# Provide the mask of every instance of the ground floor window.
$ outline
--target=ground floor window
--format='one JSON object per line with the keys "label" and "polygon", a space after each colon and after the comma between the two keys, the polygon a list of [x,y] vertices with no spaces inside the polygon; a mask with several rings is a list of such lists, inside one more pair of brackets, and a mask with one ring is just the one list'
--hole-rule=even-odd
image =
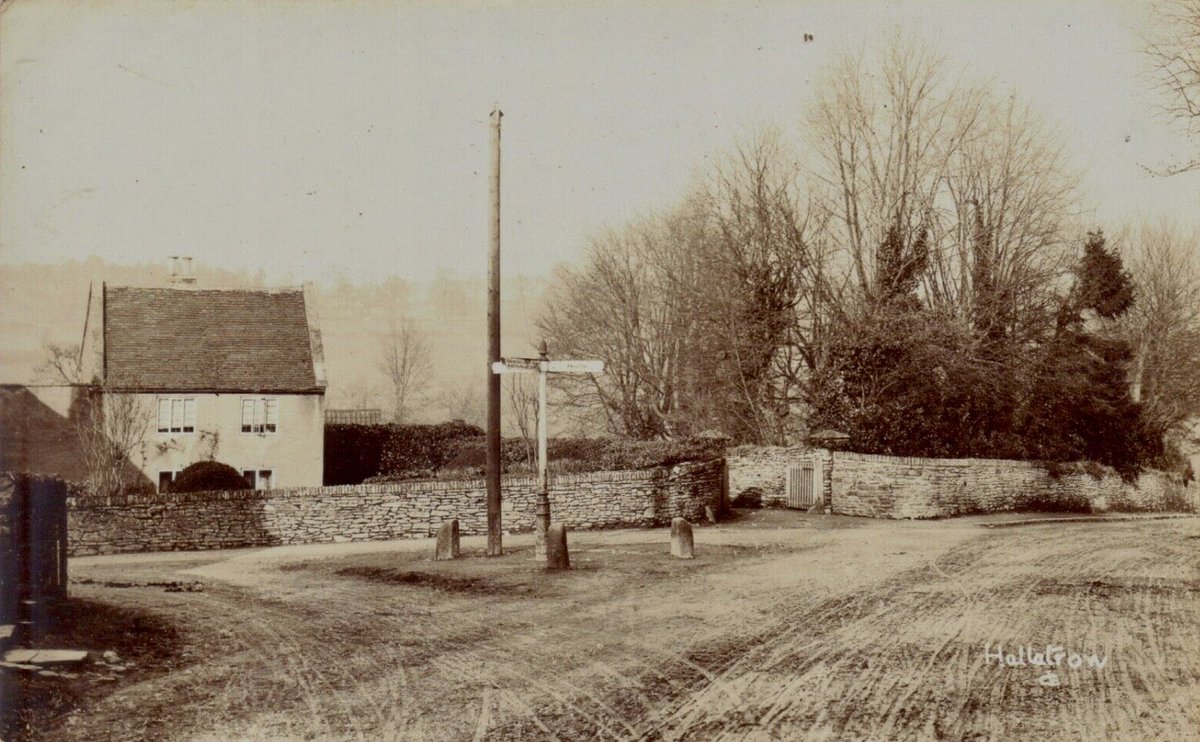
{"label": "ground floor window", "polygon": [[242,474],[247,482],[253,489],[260,490],[268,490],[273,488],[273,470],[269,469],[243,469]]}
{"label": "ground floor window", "polygon": [[158,492],[161,493],[168,491],[178,472],[176,471],[159,471],[158,476]]}

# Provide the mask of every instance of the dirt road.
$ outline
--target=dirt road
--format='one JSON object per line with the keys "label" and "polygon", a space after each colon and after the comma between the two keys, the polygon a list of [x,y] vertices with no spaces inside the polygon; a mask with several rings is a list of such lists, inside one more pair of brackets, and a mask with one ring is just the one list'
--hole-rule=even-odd
{"label": "dirt road", "polygon": [[[210,739],[285,738],[390,739],[1004,739],[1042,737],[1184,740],[1200,729],[1200,519],[1060,524],[989,530],[968,519],[930,523],[903,523],[768,513],[697,532],[697,560],[670,560],[664,531],[572,534],[572,573],[543,573],[533,566],[525,539],[509,539],[506,557],[430,563],[428,543],[373,544],[194,554],[80,559],[71,564],[74,596],[135,607],[170,620],[183,638],[173,670],[147,668],[98,702],[57,721],[48,738]],[[168,592],[147,583],[201,580],[203,592]],[[1062,648],[1058,666],[1034,666],[1029,652],[1045,653],[1047,644]],[[1008,652],[1025,664],[1007,665]]]}

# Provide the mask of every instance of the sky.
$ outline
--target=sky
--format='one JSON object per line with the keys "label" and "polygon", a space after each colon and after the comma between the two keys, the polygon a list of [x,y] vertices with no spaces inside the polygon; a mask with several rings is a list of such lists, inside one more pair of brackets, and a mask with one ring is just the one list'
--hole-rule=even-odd
{"label": "sky", "polygon": [[818,91],[822,69],[838,54],[876,42],[898,27],[928,40],[950,58],[953,69],[1024,99],[1068,141],[1068,154],[1082,176],[1083,221],[1114,229],[1123,221],[1166,218],[1200,224],[1200,172],[1160,179],[1144,169],[1182,157],[1196,147],[1161,121],[1138,51],[1148,19],[1147,4],[1101,0],[1054,2],[576,2],[444,3],[184,0],[26,1],[5,2],[0,17],[0,264],[52,263],[98,255],[119,262],[156,262],[181,253],[211,266],[258,272],[277,283],[484,276],[488,246],[489,110],[503,108],[502,258],[506,274],[545,275],[555,263],[579,261],[591,234],[677,203],[716,157],[770,125],[799,144],[803,109]]}

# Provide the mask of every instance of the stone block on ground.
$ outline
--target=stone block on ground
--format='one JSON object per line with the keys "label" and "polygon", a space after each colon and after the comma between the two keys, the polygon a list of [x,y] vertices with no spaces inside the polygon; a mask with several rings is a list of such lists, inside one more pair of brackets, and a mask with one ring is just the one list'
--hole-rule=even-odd
{"label": "stone block on ground", "polygon": [[460,554],[459,522],[456,518],[443,523],[438,530],[435,556],[435,560],[446,560],[458,558]]}
{"label": "stone block on ground", "polygon": [[4,663],[35,665],[40,667],[77,665],[85,661],[87,657],[87,652],[82,650],[40,649],[13,649],[6,652],[3,657]]}
{"label": "stone block on ground", "polygon": [[694,550],[692,528],[691,524],[683,518],[677,517],[672,519],[671,532],[671,555],[678,558],[689,559],[694,558]]}
{"label": "stone block on ground", "polygon": [[564,524],[552,524],[549,528],[546,535],[546,563],[547,569],[556,570],[566,570],[570,568],[566,534],[567,530]]}

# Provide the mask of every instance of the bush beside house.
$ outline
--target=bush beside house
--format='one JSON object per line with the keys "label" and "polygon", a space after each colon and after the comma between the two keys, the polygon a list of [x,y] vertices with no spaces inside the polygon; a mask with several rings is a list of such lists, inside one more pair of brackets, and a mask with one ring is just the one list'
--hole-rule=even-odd
{"label": "bush beside house", "polygon": [[183,469],[169,487],[169,491],[178,493],[226,490],[243,490],[252,488],[245,478],[232,466],[216,461],[201,461],[192,464]]}

